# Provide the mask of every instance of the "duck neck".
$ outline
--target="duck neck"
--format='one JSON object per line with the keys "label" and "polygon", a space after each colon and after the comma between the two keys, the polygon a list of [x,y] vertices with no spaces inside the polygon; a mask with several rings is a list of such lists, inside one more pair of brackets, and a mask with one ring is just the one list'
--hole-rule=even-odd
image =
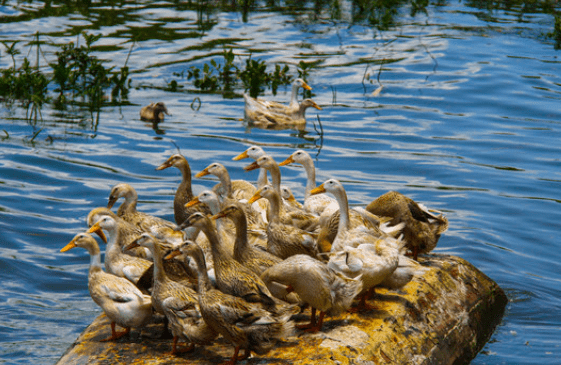
{"label": "duck neck", "polygon": [[305,196],[306,200],[310,195],[310,191],[316,187],[316,180],[315,167],[313,162],[310,158],[306,158],[304,162],[302,163],[305,169],[307,175],[307,179]]}
{"label": "duck neck", "polygon": [[234,256],[239,258],[243,257],[243,253],[246,252],[248,246],[247,231],[247,220],[244,212],[238,212],[232,216],[236,229],[236,234],[234,248]]}
{"label": "duck neck", "polygon": [[272,185],[273,187],[279,195],[280,197],[281,195],[281,177],[280,170],[277,164],[272,164],[269,169],[269,171],[271,174]]}
{"label": "duck neck", "polygon": [[221,192],[223,196],[224,197],[228,198],[232,198],[232,187],[231,180],[229,174],[226,170],[224,170],[217,176],[220,180],[221,184]]}
{"label": "duck neck", "polygon": [[[193,198],[191,170],[189,165],[186,160],[178,167],[182,175],[182,180],[178,187],[177,192],[182,192],[184,199],[184,201],[178,202],[176,203],[181,204],[181,210],[185,204]],[[176,197],[177,197],[182,195],[176,193]]]}
{"label": "duck neck", "polygon": [[98,246],[97,248],[93,248],[89,249],[90,257],[90,264],[89,273],[90,275],[97,271],[102,271],[101,256],[99,248]]}
{"label": "duck neck", "polygon": [[163,281],[166,277],[166,275],[163,266],[163,253],[157,243],[154,243],[154,246],[152,250],[152,253],[154,265],[154,271],[153,275],[155,281]]}
{"label": "duck neck", "polygon": [[221,261],[229,256],[229,253],[225,250],[220,241],[216,229],[209,222],[203,229],[203,230],[207,237],[210,244],[214,262],[215,262],[215,267]]}
{"label": "duck neck", "polygon": [[123,202],[118,209],[118,215],[121,216],[125,214],[126,213],[135,213],[137,209],[136,210],[138,198],[137,192],[133,190],[128,190],[124,196],[124,200]]}
{"label": "duck neck", "polygon": [[260,168],[259,170],[259,174],[257,182],[258,188],[260,188],[268,184],[269,184],[267,173],[267,169],[263,168]]}
{"label": "duck neck", "polygon": [[346,193],[344,190],[340,190],[334,195],[339,205],[339,209],[340,215],[338,229],[338,235],[345,231],[350,230],[350,222],[348,206],[348,201]]}
{"label": "duck neck", "polygon": [[292,107],[298,106],[298,91],[300,87],[297,83],[293,83],[291,93],[291,97],[289,106]]}
{"label": "duck neck", "polygon": [[202,251],[197,251],[192,257],[194,260],[197,267],[197,279],[198,291],[199,295],[204,294],[213,287],[208,276],[206,264]]}
{"label": "duck neck", "polygon": [[269,210],[268,214],[269,216],[268,218],[271,223],[278,223],[280,220],[280,216],[281,202],[280,195],[276,194],[272,194],[269,199]]}

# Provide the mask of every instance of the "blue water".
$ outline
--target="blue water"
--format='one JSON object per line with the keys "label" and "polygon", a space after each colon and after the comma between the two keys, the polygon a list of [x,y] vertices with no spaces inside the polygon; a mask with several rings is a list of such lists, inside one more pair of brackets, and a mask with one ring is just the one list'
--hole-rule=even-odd
{"label": "blue water", "polygon": [[[124,181],[138,190],[140,210],[173,220],[173,195],[180,178],[177,170],[155,171],[155,167],[178,150],[188,158],[194,174],[215,161],[225,164],[233,178],[256,179],[256,174],[242,172],[246,162],[230,160],[251,144],[259,144],[280,162],[297,148],[307,149],[316,159],[318,183],[334,176],[344,182],[352,205],[364,205],[388,190],[397,190],[446,214],[451,224],[435,251],[464,257],[502,286],[510,299],[503,321],[473,364],[556,364],[561,362],[561,263],[559,236],[561,177],[561,85],[559,52],[548,33],[553,31],[554,17],[538,8],[523,9],[518,5],[477,8],[478,3],[449,1],[432,4],[412,17],[410,4],[397,9],[394,23],[382,30],[363,20],[353,2],[340,2],[340,13],[306,2],[302,7],[260,4],[245,13],[221,8],[198,13],[196,4],[176,4],[172,2],[130,2],[115,6],[110,3],[58,5],[57,12],[46,12],[44,3],[7,1],[1,4],[0,40],[20,41],[22,53],[15,60],[36,59],[28,44],[38,30],[47,44],[42,45],[43,58],[53,61],[54,44],[76,41],[80,29],[104,36],[97,44],[108,48],[97,55],[120,68],[128,58],[132,82],[127,105],[103,107],[99,116],[74,106],[62,113],[45,104],[40,121],[30,121],[19,105],[0,104],[0,363],[27,364],[53,364],[100,312],[86,291],[88,256],[81,251],[62,254],[58,251],[77,233],[85,230],[85,217],[92,208],[106,205],[111,186]],[[222,43],[234,49],[237,65],[242,67],[249,54],[270,64],[289,64],[294,75],[299,61],[319,61],[307,77],[322,111],[309,112],[306,131],[250,129],[243,121],[243,99],[200,93],[180,73],[214,59],[221,61]],[[153,101],[165,101],[172,115],[156,127],[139,119],[139,108]],[[302,167],[282,167],[283,181],[302,200],[305,177]],[[213,179],[193,179],[195,193],[214,184]],[[274,98],[268,89],[264,97],[287,101],[290,90],[282,87]],[[1,46],[0,68],[10,67],[13,62]],[[163,89],[173,79],[185,88],[172,92]],[[137,39],[129,58],[132,34]],[[381,83],[384,87],[378,96],[372,95]]]}

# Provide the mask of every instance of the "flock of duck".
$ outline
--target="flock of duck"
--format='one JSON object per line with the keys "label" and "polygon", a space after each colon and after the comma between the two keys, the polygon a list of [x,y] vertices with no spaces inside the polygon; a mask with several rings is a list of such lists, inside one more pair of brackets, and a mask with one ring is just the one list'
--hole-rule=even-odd
{"label": "flock of duck", "polygon": [[[137,192],[127,183],[116,184],[111,190],[107,207],[93,208],[87,217],[88,231],[76,235],[60,252],[81,246],[90,253],[88,285],[92,299],[102,308],[111,322],[111,336],[101,341],[112,341],[152,322],[155,312],[165,316],[165,329],[173,335],[172,354],[189,351],[197,345],[204,346],[220,335],[235,347],[234,355],[228,363],[233,364],[253,353],[264,354],[279,340],[291,335],[297,329],[313,332],[321,330],[325,315],[336,315],[345,311],[361,311],[370,309],[368,302],[377,286],[400,288],[424,268],[416,262],[418,255],[431,251],[448,225],[447,219],[397,192],[389,192],[375,199],[365,208],[349,208],[345,189],[339,180],[330,179],[316,187],[314,162],[306,151],[298,150],[279,164],[259,146],[251,146],[233,160],[249,158],[255,161],[244,167],[245,171],[260,170],[256,186],[245,180],[231,180],[226,168],[216,161],[194,176],[214,175],[221,181],[211,189],[193,195],[191,169],[185,157],[175,153],[159,166],[157,170],[175,167],[183,174],[174,199],[174,223],[137,210]],[[281,184],[281,167],[292,163],[303,164],[307,177],[304,203],[298,202],[290,190]],[[294,324],[294,316],[307,308],[311,308],[310,323]],[[93,232],[107,244],[102,264],[100,249]],[[115,214],[111,209],[121,197],[123,201]],[[116,325],[124,327],[126,331],[116,332]]]}

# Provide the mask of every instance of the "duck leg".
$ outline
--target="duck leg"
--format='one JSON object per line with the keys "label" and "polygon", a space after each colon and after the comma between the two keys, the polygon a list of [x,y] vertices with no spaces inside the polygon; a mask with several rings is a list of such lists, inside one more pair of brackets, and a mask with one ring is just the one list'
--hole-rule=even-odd
{"label": "duck leg", "polygon": [[366,301],[367,298],[370,298],[375,295],[375,287],[372,287],[366,292],[362,295],[361,295],[359,303],[357,306],[348,310],[350,313],[354,313],[363,311],[376,309],[376,307],[369,305]]}
{"label": "duck leg", "polygon": [[101,342],[105,342],[114,340],[124,336],[130,333],[130,327],[125,328],[125,331],[121,332],[116,332],[115,330],[116,322],[111,322],[111,325],[112,335],[108,338],[100,340]]}
{"label": "duck leg", "polygon": [[194,344],[190,344],[190,345],[178,350],[177,347],[177,343],[179,338],[178,336],[174,336],[173,341],[173,345],[171,353],[173,355],[175,355],[179,353],[183,353],[192,351],[194,348],[195,347]]}
{"label": "duck leg", "polygon": [[238,360],[242,360],[248,357],[249,355],[249,351],[246,349],[243,357],[238,357],[239,349],[240,351],[240,346],[236,346],[235,349],[235,351],[233,357],[228,361],[221,364],[222,365],[235,365]]}
{"label": "duck leg", "polygon": [[309,324],[301,325],[297,325],[296,327],[305,331],[305,332],[309,332],[313,333],[317,332],[321,330],[323,324],[323,320],[325,313],[326,312],[320,311],[319,316],[319,318],[316,322],[316,308],[312,307],[311,312],[311,319]]}

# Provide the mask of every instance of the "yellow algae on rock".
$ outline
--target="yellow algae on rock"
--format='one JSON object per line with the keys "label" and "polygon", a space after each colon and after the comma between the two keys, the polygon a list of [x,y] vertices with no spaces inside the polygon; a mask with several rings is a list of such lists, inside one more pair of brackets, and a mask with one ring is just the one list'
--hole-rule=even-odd
{"label": "yellow algae on rock", "polygon": [[[453,256],[432,254],[419,257],[419,261],[425,269],[423,274],[415,277],[400,290],[377,288],[376,295],[368,301],[375,309],[358,313],[344,313],[339,316],[325,317],[323,331],[312,334],[301,331],[279,343],[268,353],[262,356],[252,356],[239,364],[353,364],[362,365],[385,364],[447,364],[468,363],[486,343],[503,314],[507,299],[501,288],[494,282],[465,260]],[[57,364],[182,364],[187,361],[191,364],[212,364],[224,362],[232,356],[233,347],[221,338],[205,347],[197,346],[193,352],[174,357],[169,355],[172,339],[161,339],[162,323],[152,324],[142,329],[134,329],[129,337],[124,337],[114,342],[98,342],[110,332],[109,320],[102,314],[84,331],[70,349],[61,358]],[[309,321],[309,310],[294,317],[297,322],[302,323]]]}

